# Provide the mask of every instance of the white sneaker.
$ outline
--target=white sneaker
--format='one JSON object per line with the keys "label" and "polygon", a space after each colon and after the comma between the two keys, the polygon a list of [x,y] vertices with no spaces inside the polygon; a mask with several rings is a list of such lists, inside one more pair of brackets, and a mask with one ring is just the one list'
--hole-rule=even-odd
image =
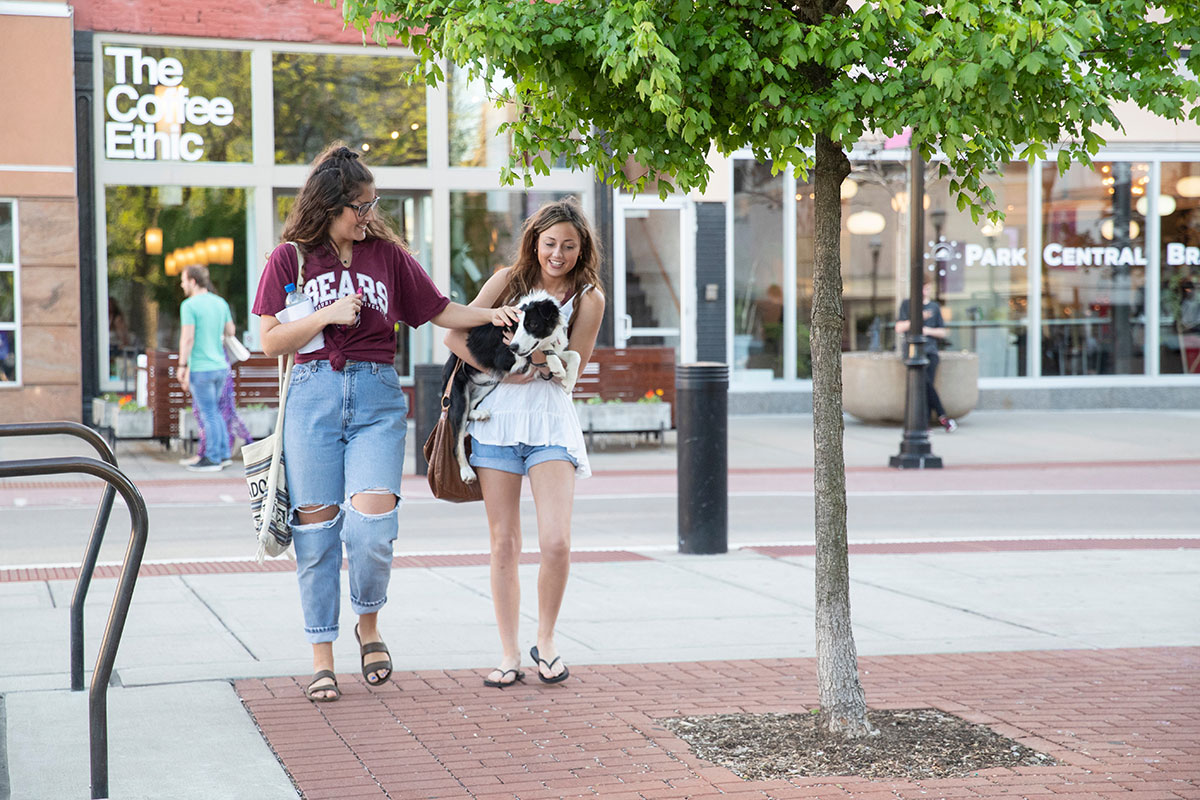
{"label": "white sneaker", "polygon": [[189,467],[199,463],[202,457],[198,455],[197,456],[187,457],[179,459],[178,463],[182,466]]}

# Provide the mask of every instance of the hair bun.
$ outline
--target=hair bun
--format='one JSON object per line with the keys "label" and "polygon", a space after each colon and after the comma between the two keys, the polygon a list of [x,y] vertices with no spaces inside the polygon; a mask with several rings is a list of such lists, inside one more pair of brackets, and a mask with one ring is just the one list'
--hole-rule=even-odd
{"label": "hair bun", "polygon": [[333,151],[328,158],[335,158],[347,160],[357,160],[360,155],[346,146],[341,146]]}

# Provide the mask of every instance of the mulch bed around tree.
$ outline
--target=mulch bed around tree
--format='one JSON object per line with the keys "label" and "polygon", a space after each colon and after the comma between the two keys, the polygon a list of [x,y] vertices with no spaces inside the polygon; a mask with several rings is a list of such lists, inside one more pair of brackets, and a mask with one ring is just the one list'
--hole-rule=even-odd
{"label": "mulch bed around tree", "polygon": [[855,740],[842,740],[828,736],[818,726],[818,714],[729,714],[659,719],[660,723],[689,745],[696,756],[727,768],[745,780],[764,780],[801,776],[857,776],[874,779],[921,779],[966,777],[980,770],[998,767],[1053,766],[1056,760],[982,726],[934,709],[868,711],[868,719],[880,734]]}

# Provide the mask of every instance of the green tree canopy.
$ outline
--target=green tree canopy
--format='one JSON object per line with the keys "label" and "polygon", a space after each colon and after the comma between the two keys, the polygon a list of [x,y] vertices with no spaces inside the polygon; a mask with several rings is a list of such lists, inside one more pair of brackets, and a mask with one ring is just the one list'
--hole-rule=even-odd
{"label": "green tree canopy", "polygon": [[[624,184],[620,169],[630,157],[650,170],[629,183],[637,191],[655,174],[670,175],[660,190],[704,188],[711,170],[704,158],[712,145],[725,154],[749,147],[761,161],[810,168],[816,135],[823,134],[847,150],[872,129],[889,136],[911,126],[926,159],[940,149],[955,190],[966,189],[967,202],[991,199],[978,176],[1018,155],[1035,158],[1062,142],[1061,160],[1086,160],[1102,143],[1097,127],[1121,127],[1111,104],[1129,100],[1167,119],[1198,118],[1196,75],[1200,58],[1189,46],[1200,39],[1200,18],[1193,1],[1095,0],[956,0],[930,4],[885,0],[852,7],[838,0],[777,4],[738,0],[709,3],[668,0],[575,0],[563,3],[490,0],[344,0],[344,17],[380,42],[397,41],[412,48],[432,81],[441,79],[440,56],[490,75],[498,70],[513,80],[506,92],[526,110],[512,125],[516,151],[565,157],[568,166],[591,168]],[[547,172],[545,160],[533,157],[532,172]]]}

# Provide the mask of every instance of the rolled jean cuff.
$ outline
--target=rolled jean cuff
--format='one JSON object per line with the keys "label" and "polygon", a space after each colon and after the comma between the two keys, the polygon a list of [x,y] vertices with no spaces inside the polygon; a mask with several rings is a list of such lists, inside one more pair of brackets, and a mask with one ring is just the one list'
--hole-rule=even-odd
{"label": "rolled jean cuff", "polygon": [[339,630],[339,626],[335,626],[328,628],[323,628],[311,629],[305,626],[305,635],[307,640],[310,644],[327,643],[333,642],[338,638]]}
{"label": "rolled jean cuff", "polygon": [[352,597],[351,598],[351,607],[355,614],[361,615],[378,612],[387,602],[386,594],[383,598],[373,603],[363,603]]}

